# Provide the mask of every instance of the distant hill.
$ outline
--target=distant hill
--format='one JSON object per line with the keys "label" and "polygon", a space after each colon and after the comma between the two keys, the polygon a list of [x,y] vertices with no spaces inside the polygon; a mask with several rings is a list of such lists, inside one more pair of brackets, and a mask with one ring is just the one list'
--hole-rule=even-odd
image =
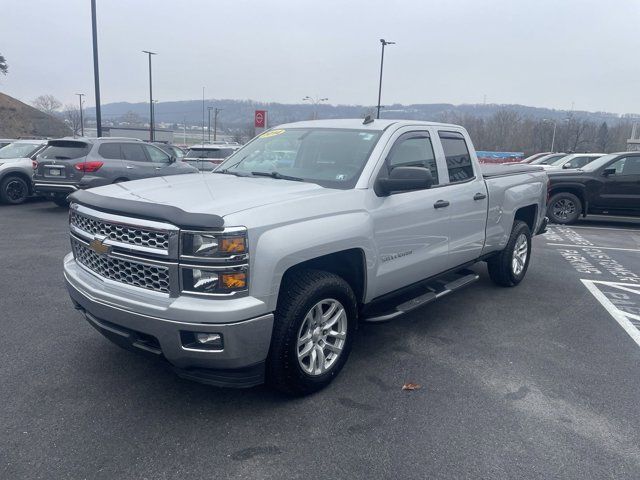
{"label": "distant hill", "polygon": [[41,138],[52,137],[60,137],[68,135],[71,133],[70,129],[60,120],[44,113],[16,99],[4,94],[0,93],[0,137],[5,138],[12,138],[35,137]]}
{"label": "distant hill", "polygon": [[[459,116],[489,117],[501,110],[513,110],[522,116],[536,120],[544,118],[562,120],[568,116],[568,111],[517,105],[493,104],[419,104],[405,105],[395,104],[384,107],[381,117],[388,118],[441,121]],[[214,106],[222,109],[218,118],[220,129],[227,130],[243,129],[253,122],[253,110],[264,109],[268,111],[270,126],[293,121],[311,119],[315,108],[308,103],[298,104],[267,103],[248,100],[207,99],[204,106]],[[200,125],[203,119],[202,100],[162,102],[155,105],[155,121],[181,125],[186,121],[187,125]],[[122,102],[102,105],[103,124],[118,120],[127,113],[133,113],[142,120],[148,121],[149,108],[148,103],[133,103]],[[332,105],[322,104],[317,107],[318,118],[361,118],[368,113],[374,113],[374,107],[359,105]],[[623,117],[637,117],[637,115],[621,115],[604,112],[571,111],[573,118],[593,121],[599,123],[606,122],[610,125],[614,125]],[[87,115],[95,116],[95,108],[87,108]]]}

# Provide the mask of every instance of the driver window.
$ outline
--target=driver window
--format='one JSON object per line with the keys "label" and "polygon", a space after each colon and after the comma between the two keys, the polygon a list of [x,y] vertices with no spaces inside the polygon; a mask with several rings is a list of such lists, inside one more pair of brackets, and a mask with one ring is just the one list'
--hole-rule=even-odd
{"label": "driver window", "polygon": [[417,137],[416,136],[398,140],[394,146],[388,158],[388,164],[391,169],[398,166],[411,166],[428,168],[433,178],[433,185],[437,185],[439,182],[436,162],[430,138],[425,136]]}
{"label": "driver window", "polygon": [[605,168],[611,169],[615,169],[615,175],[640,175],[640,157],[626,157],[619,159]]}

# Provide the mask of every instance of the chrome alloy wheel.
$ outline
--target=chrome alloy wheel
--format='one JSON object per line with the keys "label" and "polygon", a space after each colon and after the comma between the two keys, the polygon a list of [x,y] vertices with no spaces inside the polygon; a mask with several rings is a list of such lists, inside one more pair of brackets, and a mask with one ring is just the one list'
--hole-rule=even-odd
{"label": "chrome alloy wheel", "polygon": [[517,238],[514,248],[513,252],[512,263],[512,268],[513,274],[517,276],[521,274],[524,269],[526,262],[528,254],[528,245],[527,238],[525,234],[520,234]]}
{"label": "chrome alloy wheel", "polygon": [[347,333],[347,316],[344,306],[338,301],[334,299],[323,299],[317,303],[308,311],[298,331],[297,351],[298,363],[304,372],[313,376],[321,375],[331,369],[336,363],[344,347]]}
{"label": "chrome alloy wheel", "polygon": [[553,206],[553,215],[557,218],[565,220],[575,213],[576,209],[575,203],[571,200],[566,198],[562,198],[555,202]]}

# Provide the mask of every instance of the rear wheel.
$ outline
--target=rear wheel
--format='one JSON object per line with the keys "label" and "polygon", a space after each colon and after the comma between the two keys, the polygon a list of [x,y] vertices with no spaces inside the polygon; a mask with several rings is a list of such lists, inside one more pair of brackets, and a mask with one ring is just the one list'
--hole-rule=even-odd
{"label": "rear wheel", "polygon": [[553,222],[559,224],[570,224],[576,221],[582,212],[582,203],[578,197],[571,193],[565,192],[554,194],[549,201],[547,212],[549,219]]}
{"label": "rear wheel", "polygon": [[296,395],[305,395],[322,389],[330,383],[340,371],[348,358],[353,340],[357,318],[356,299],[348,283],[338,276],[324,271],[308,270],[292,274],[284,281],[275,315],[271,345],[267,363],[267,380],[270,385],[283,392]]}
{"label": "rear wheel", "polygon": [[29,187],[26,181],[20,177],[15,175],[11,175],[4,178],[0,183],[0,199],[3,203],[14,204],[21,204],[29,197]]}
{"label": "rear wheel", "polygon": [[498,285],[508,287],[512,287],[518,285],[523,279],[529,266],[531,247],[531,233],[527,224],[522,221],[516,220],[513,225],[511,234],[506,246],[501,252],[487,261],[489,275],[492,281]]}
{"label": "rear wheel", "polygon": [[57,205],[61,207],[65,207],[65,208],[69,206],[69,202],[67,199],[67,194],[56,194],[52,199],[53,202]]}

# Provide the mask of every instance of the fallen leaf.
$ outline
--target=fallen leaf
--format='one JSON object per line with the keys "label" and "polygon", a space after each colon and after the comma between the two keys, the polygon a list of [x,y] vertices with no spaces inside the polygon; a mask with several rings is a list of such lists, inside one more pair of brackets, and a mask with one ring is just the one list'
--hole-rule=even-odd
{"label": "fallen leaf", "polygon": [[410,383],[406,383],[402,386],[402,390],[407,390],[411,391],[416,390],[421,388],[421,385],[408,382]]}

